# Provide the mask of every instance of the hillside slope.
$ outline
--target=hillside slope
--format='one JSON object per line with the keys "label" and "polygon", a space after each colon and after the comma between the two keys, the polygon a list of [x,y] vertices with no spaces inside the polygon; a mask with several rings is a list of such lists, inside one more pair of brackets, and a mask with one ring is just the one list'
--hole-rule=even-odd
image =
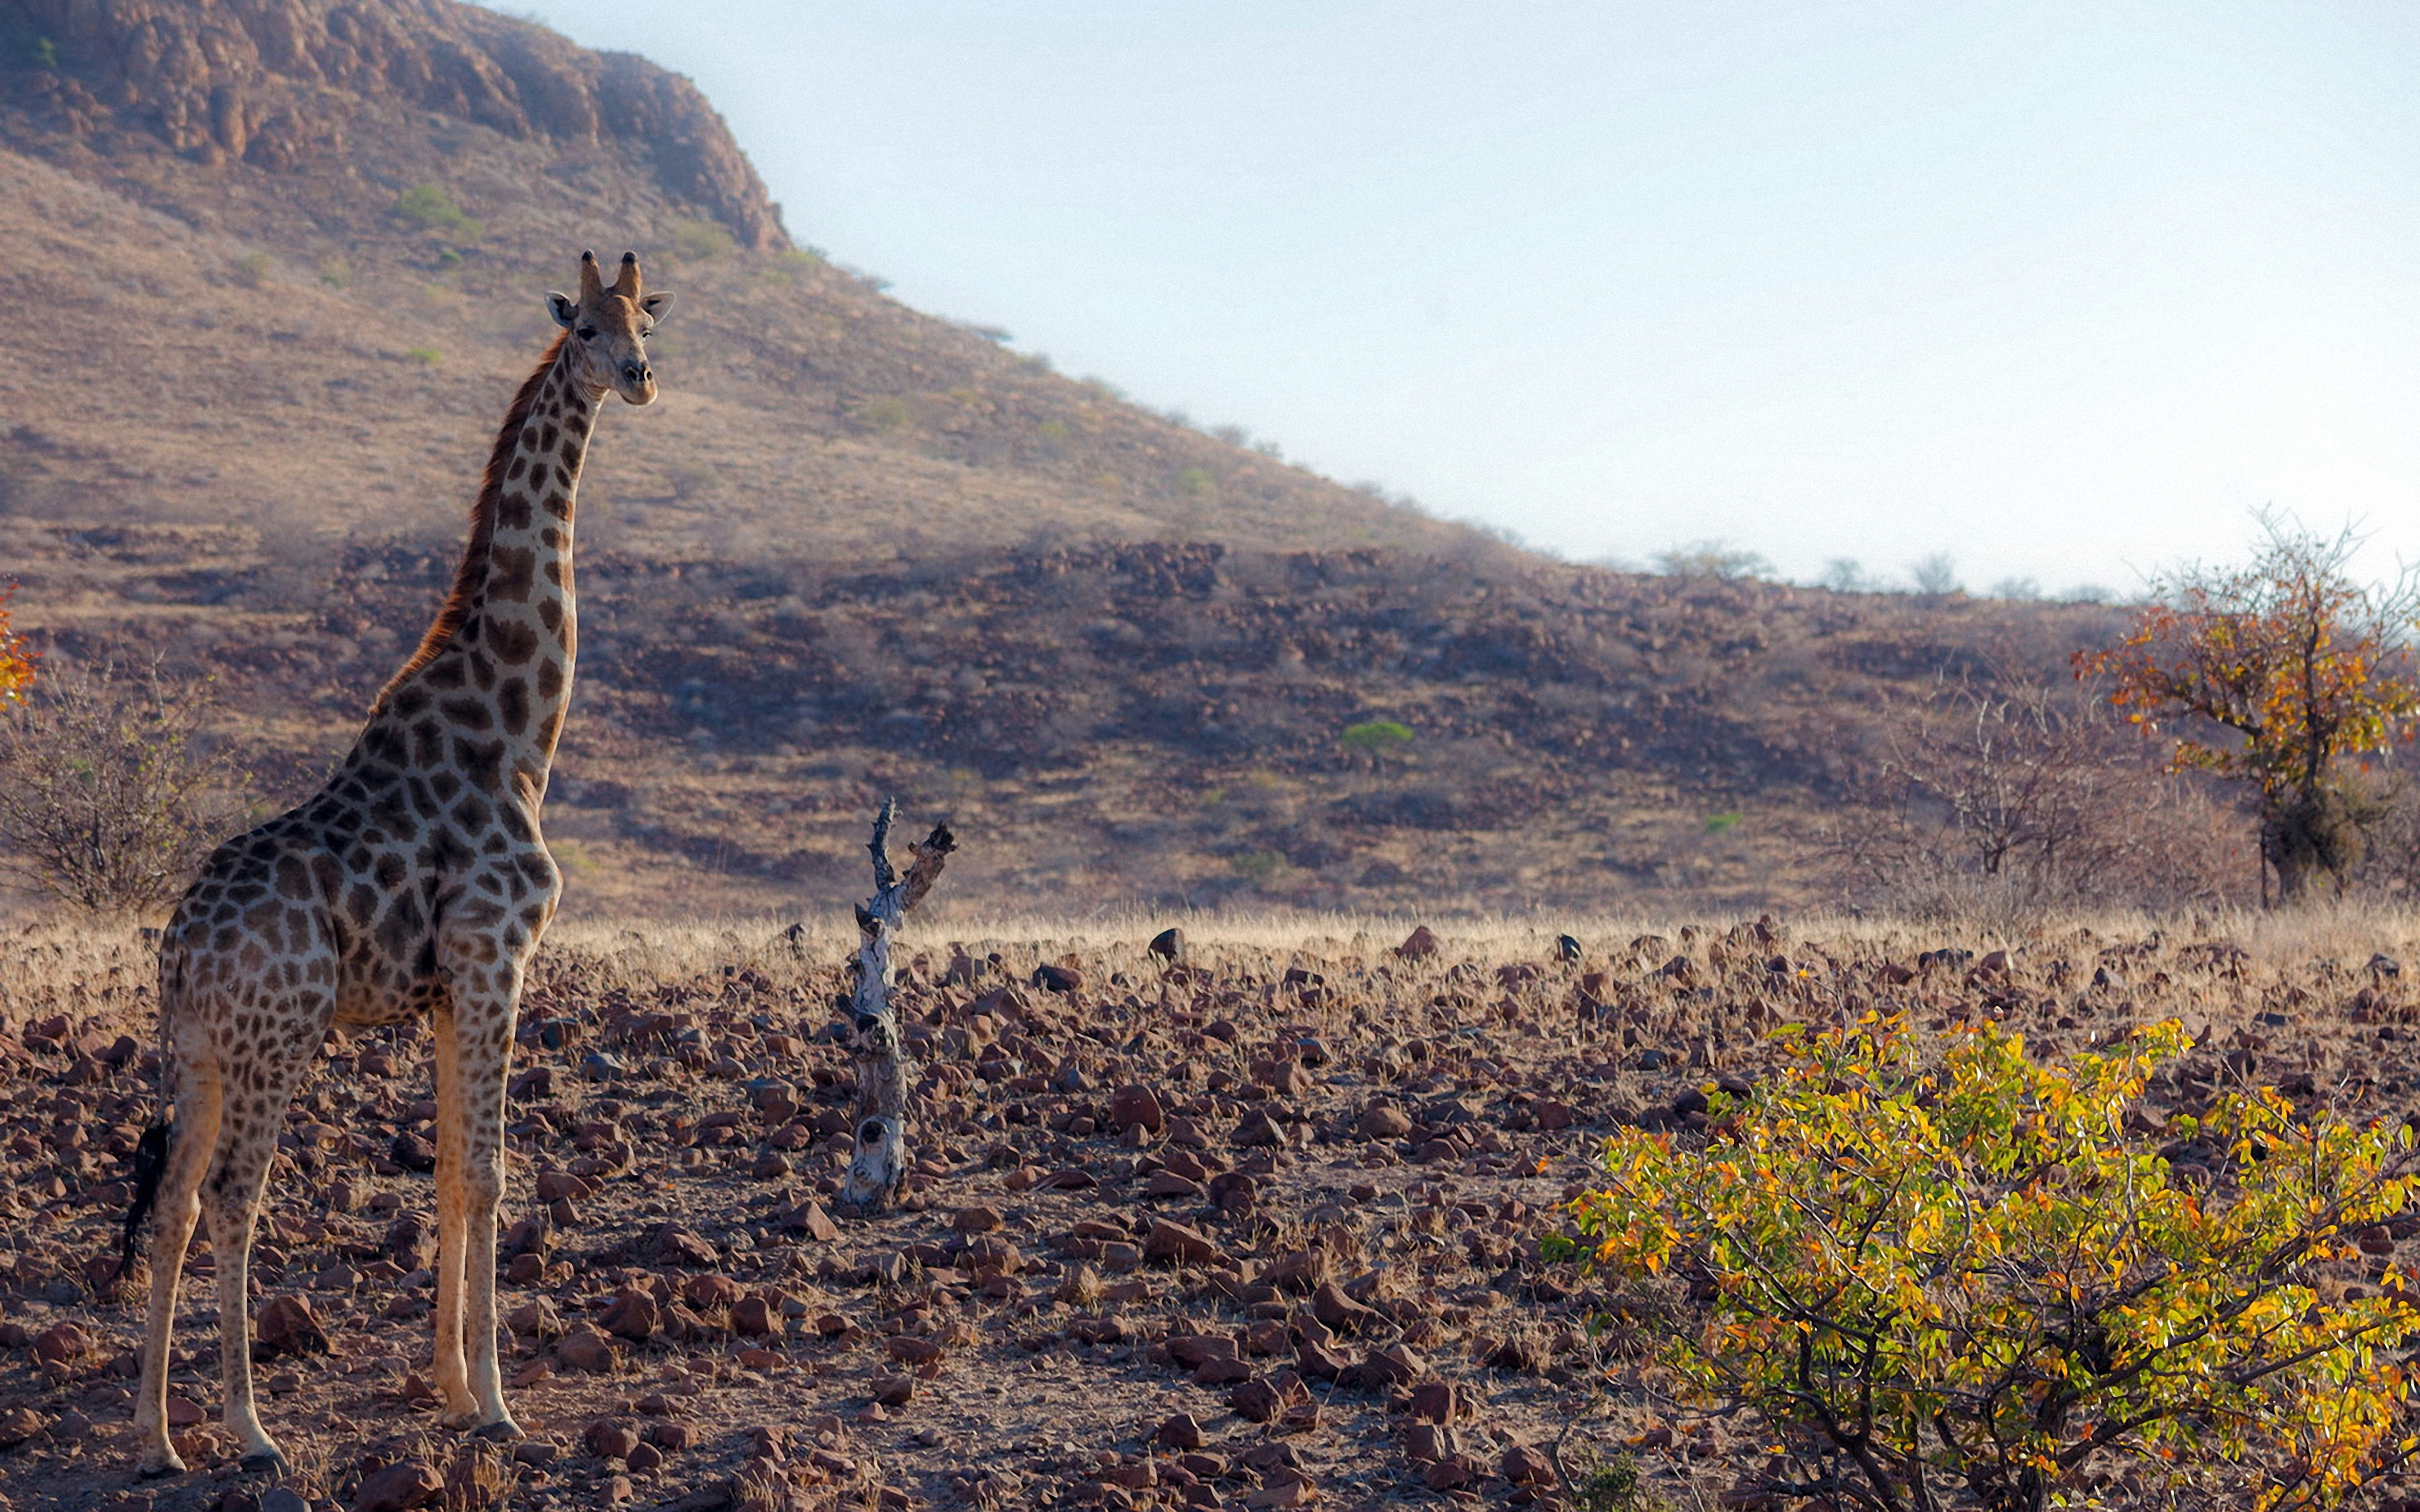
{"label": "hillside slope", "polygon": [[[954,818],[970,841],[953,886],[970,903],[1087,909],[1126,903],[1344,908],[1754,907],[1831,897],[1814,835],[1885,746],[1883,712],[1989,663],[2056,671],[2068,649],[2108,632],[2106,610],[1903,599],[1641,578],[1551,563],[1199,432],[882,296],[879,284],[794,247],[743,154],[694,86],[636,57],[588,53],[532,24],[444,0],[0,0],[0,241],[13,301],[0,391],[0,576],[54,665],[146,655],[219,681],[222,728],[274,803],[309,791],[427,619],[458,551],[462,511],[506,398],[550,334],[539,294],[569,280],[578,249],[636,247],[681,306],[654,345],[664,398],[606,416],[582,493],[582,683],[548,820],[581,912],[785,911],[855,896],[866,814],[885,793]],[[1396,750],[1348,750],[1344,731],[1380,721],[1408,733]]]}
{"label": "hillside slope", "polygon": [[599,543],[642,551],[787,552],[859,560],[902,543],[1012,544],[1041,538],[1209,538],[1269,547],[1437,542],[1456,532],[1159,418],[954,325],[903,309],[865,280],[793,249],[752,169],[692,85],[633,56],[589,53],[535,25],[446,0],[0,1],[0,243],[12,271],[14,361],[0,384],[0,509],[45,517],[253,524],[302,542],[412,532],[449,536],[504,400],[549,333],[539,295],[568,281],[580,248],[641,250],[652,283],[684,298],[657,351],[666,394],[659,412],[611,426],[583,496]]}

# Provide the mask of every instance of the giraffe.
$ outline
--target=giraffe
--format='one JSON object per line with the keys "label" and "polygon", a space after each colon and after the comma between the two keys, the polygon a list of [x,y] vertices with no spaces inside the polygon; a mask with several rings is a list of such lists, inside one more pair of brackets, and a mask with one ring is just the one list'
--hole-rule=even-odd
{"label": "giraffe", "polygon": [[181,1266],[197,1216],[207,1220],[215,1259],[226,1426],[240,1439],[246,1470],[276,1470],[285,1463],[254,1410],[247,1259],[255,1216],[289,1096],[331,1025],[371,1026],[429,1018],[434,1025],[439,1239],[435,1370],[447,1427],[518,1438],[498,1371],[493,1287],[505,1082],[523,974],[560,897],[560,874],[539,835],[540,809],[570,695],[575,645],[572,540],[576,480],[605,394],[643,407],[657,396],[644,343],[672,303],[670,294],[644,293],[635,253],[608,287],[593,254],[582,254],[579,296],[546,295],[560,332],[514,398],[491,449],[454,586],[413,655],[376,698],[355,746],[314,797],[215,851],[161,937],[163,1117],[141,1139],[124,1252],[130,1263],[149,1213],[154,1251],[136,1420],[140,1471],[156,1476],[184,1469],[165,1431],[165,1373]]}

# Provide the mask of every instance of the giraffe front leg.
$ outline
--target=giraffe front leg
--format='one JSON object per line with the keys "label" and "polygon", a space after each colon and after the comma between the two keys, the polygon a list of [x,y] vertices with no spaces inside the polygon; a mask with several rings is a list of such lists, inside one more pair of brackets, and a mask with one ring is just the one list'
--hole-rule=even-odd
{"label": "giraffe front leg", "polygon": [[503,1190],[503,1123],[520,973],[510,961],[455,978],[456,1008],[450,1051],[456,1090],[452,1105],[458,1129],[458,1176],[455,1189],[456,1225],[442,1241],[459,1256],[443,1273],[459,1286],[455,1336],[465,1353],[461,1399],[447,1391],[444,1422],[449,1427],[497,1438],[519,1438],[521,1432],[504,1403],[498,1349],[495,1298],[496,1215]]}
{"label": "giraffe front leg", "polygon": [[464,1305],[465,1263],[463,1097],[457,1011],[449,1007],[435,1014],[436,1146],[435,1183],[439,1231],[433,1368],[442,1406],[441,1418],[451,1427],[475,1411],[465,1357]]}

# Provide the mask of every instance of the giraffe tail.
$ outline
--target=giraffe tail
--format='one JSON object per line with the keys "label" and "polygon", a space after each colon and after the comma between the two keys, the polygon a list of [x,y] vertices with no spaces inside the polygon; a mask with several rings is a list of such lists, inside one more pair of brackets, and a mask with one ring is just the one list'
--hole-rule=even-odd
{"label": "giraffe tail", "polygon": [[133,1192],[121,1236],[119,1277],[128,1276],[140,1251],[145,1224],[155,1203],[165,1170],[173,1124],[164,1114],[162,1120],[148,1127],[140,1136],[132,1159]]}
{"label": "giraffe tail", "polygon": [[121,1281],[130,1274],[142,1247],[145,1224],[152,1211],[165,1173],[174,1128],[177,1066],[169,1018],[182,996],[181,953],[163,949],[160,961],[161,1085],[155,1119],[139,1137],[131,1161],[132,1197],[122,1230],[117,1275]]}

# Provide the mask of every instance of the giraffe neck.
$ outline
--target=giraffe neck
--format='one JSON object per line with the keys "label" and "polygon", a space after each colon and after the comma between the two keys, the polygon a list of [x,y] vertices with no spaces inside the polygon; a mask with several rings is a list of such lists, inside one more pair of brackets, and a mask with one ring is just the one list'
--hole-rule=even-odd
{"label": "giraffe neck", "polygon": [[577,639],[573,554],[576,490],[598,410],[597,400],[574,378],[568,354],[559,355],[522,428],[500,491],[478,605],[464,630],[476,624],[478,646],[492,662],[499,682],[499,732],[526,754],[540,791],[569,707]]}
{"label": "giraffe neck", "polygon": [[[597,412],[597,400],[574,376],[572,357],[560,344],[518,396],[497,441],[452,594],[414,657],[381,695],[372,714],[372,731],[388,721],[407,725],[413,765],[449,764],[498,785],[525,786],[531,800],[542,796],[571,695],[576,637],[573,543],[576,487]],[[392,752],[396,743],[365,740]]]}

